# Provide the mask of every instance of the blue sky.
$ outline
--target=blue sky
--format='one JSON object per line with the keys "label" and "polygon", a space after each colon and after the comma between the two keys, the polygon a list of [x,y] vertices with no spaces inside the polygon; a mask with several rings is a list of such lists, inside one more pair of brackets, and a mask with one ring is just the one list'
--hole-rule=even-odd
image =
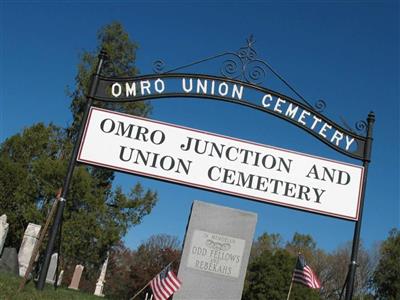
{"label": "blue sky", "polygon": [[[137,64],[141,74],[152,73],[152,62],[161,58],[171,68],[226,51],[235,51],[246,45],[246,38],[252,33],[257,41],[254,45],[259,58],[264,59],[289,81],[311,103],[323,98],[328,104],[324,114],[340,124],[342,117],[351,125],[374,111],[376,115],[372,161],[370,167],[361,236],[368,248],[385,238],[391,228],[400,226],[399,215],[399,7],[398,1],[241,1],[149,1],[145,2],[123,1],[61,1],[57,3],[48,1],[2,1],[0,5],[1,14],[0,67],[0,142],[37,122],[54,123],[64,127],[70,124],[69,100],[65,92],[67,86],[73,87],[79,55],[83,49],[94,50],[97,45],[96,34],[99,28],[112,21],[120,21],[133,39],[138,43]],[[288,241],[296,231],[314,236],[318,246],[329,251],[352,239],[354,226],[353,222],[298,211],[130,175],[117,175],[117,182],[126,190],[139,179],[145,186],[159,191],[159,202],[152,212],[139,226],[132,228],[125,238],[127,245],[134,248],[152,234],[163,233],[177,235],[182,241],[192,200],[202,200],[258,213],[256,236],[264,232],[279,233]],[[339,154],[298,128],[271,115],[232,104],[206,100],[168,100],[152,101],[154,109],[152,118],[163,121],[274,146],[353,163],[359,163]],[[263,86],[278,89],[283,88],[268,74]],[[207,64],[200,70],[204,73],[215,73],[219,66]]]}

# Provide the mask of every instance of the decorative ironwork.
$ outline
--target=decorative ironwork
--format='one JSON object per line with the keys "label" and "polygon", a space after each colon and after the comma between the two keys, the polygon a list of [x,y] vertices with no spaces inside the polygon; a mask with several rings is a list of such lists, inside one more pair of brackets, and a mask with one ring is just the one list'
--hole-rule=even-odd
{"label": "decorative ironwork", "polygon": [[314,105],[314,108],[319,112],[323,112],[325,110],[326,106],[327,106],[325,101],[321,99],[319,99],[319,101],[318,99]]}
{"label": "decorative ironwork", "polygon": [[236,56],[235,54],[231,54],[234,56],[232,58],[228,59],[225,60],[222,64],[221,70],[221,74],[225,77],[233,79],[238,79],[241,75],[241,65],[242,63],[239,56]]}
{"label": "decorative ironwork", "polygon": [[367,128],[368,126],[366,121],[362,120],[357,121],[355,124],[355,130],[358,132],[356,133],[354,130],[346,121],[343,117],[340,117],[341,120],[345,128],[351,132],[355,134],[365,134],[367,132]]}
{"label": "decorative ironwork", "polygon": [[253,60],[256,59],[257,55],[256,51],[254,50],[253,45],[255,42],[254,36],[251,34],[247,40],[247,47],[243,47],[239,49],[238,54],[241,57],[249,60]]}
{"label": "decorative ironwork", "polygon": [[158,74],[163,73],[164,67],[165,69],[165,64],[163,60],[159,59],[153,62],[153,71]]}
{"label": "decorative ironwork", "polygon": [[357,122],[356,122],[355,126],[356,130],[360,133],[364,133],[364,135],[367,131],[367,126],[368,128],[367,122],[363,121],[365,120],[361,120]]}
{"label": "decorative ironwork", "polygon": [[252,34],[247,40],[247,46],[241,48],[235,53],[229,52],[225,54],[231,56],[225,60],[222,65],[221,70],[221,74],[226,77],[233,79],[237,79],[253,84],[259,84],[263,82],[266,76],[269,66],[263,61],[257,58],[257,53],[253,47],[253,44],[256,42]]}
{"label": "decorative ironwork", "polygon": [[153,64],[153,71],[158,74],[174,73],[202,63],[220,58],[224,58],[220,71],[223,76],[230,79],[237,80],[251,84],[258,85],[262,83],[267,75],[268,71],[281,81],[304,103],[310,108],[313,109],[315,108],[303,97],[280,75],[265,61],[257,58],[257,53],[253,46],[255,42],[254,36],[252,35],[246,40],[248,44],[244,47],[242,47],[236,52],[224,52],[181,66],[168,70],[164,71],[165,65],[162,60],[156,60]]}

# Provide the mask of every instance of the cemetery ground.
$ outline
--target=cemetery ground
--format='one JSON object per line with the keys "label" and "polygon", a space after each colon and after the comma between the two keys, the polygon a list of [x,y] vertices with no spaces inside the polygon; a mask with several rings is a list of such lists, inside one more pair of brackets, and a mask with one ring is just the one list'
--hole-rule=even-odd
{"label": "cemetery ground", "polygon": [[55,299],[62,300],[74,300],[99,299],[99,297],[88,294],[81,292],[59,287],[55,290],[53,286],[48,284],[47,283],[43,291],[38,291],[32,281],[28,282],[24,289],[20,293],[18,290],[19,285],[22,278],[5,273],[0,273],[0,300],[51,300]]}

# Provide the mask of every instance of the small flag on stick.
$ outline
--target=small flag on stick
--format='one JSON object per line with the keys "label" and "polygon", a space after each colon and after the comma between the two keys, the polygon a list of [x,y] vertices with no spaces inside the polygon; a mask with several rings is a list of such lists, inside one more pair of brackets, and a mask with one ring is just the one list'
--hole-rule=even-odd
{"label": "small flag on stick", "polygon": [[321,288],[321,285],[318,278],[317,277],[314,273],[312,269],[307,265],[303,256],[302,255],[298,255],[297,261],[293,276],[293,282],[296,282],[304,285],[308,287],[313,289],[317,289]]}
{"label": "small flag on stick", "polygon": [[151,280],[150,284],[155,300],[166,300],[177,291],[178,291],[182,283],[170,269],[170,265],[165,268]]}

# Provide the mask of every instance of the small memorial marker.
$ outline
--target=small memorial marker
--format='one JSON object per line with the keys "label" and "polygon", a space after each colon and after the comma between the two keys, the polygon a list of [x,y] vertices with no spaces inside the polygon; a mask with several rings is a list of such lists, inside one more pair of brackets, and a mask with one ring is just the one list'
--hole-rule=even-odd
{"label": "small memorial marker", "polygon": [[80,265],[76,265],[74,273],[70,284],[68,288],[71,289],[77,290],[79,289],[79,285],[81,277],[84,267],[85,266]]}
{"label": "small memorial marker", "polygon": [[59,253],[53,253],[51,257],[50,265],[48,271],[46,278],[46,282],[52,284],[54,284],[55,280],[55,275],[57,266],[58,254]]}

